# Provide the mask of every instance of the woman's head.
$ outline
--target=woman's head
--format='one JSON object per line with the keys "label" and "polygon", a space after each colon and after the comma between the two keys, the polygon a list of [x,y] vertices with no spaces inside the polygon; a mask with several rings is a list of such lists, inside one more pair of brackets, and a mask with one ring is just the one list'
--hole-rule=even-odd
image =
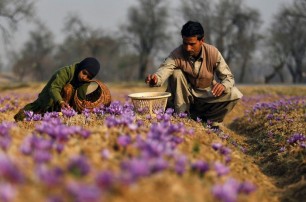
{"label": "woman's head", "polygon": [[88,57],[84,59],[78,64],[77,69],[78,77],[79,81],[88,81],[95,77],[98,73],[100,69],[100,64],[98,60],[92,57]]}

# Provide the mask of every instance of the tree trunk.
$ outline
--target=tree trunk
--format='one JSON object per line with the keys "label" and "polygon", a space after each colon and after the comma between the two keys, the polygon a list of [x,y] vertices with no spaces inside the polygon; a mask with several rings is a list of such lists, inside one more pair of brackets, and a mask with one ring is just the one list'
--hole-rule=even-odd
{"label": "tree trunk", "polygon": [[142,80],[144,79],[146,75],[145,76],[146,72],[148,63],[148,57],[149,57],[147,53],[140,53],[139,64],[139,69],[138,80]]}

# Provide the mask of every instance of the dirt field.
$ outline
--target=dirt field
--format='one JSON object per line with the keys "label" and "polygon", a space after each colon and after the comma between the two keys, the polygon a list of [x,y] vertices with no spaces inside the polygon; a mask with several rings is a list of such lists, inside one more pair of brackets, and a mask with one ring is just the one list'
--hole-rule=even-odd
{"label": "dirt field", "polygon": [[[131,93],[150,91],[164,91],[164,88],[149,88],[141,84],[114,84],[108,83],[112,95],[113,105],[101,114],[77,115],[70,118],[59,116],[60,122],[46,121],[28,121],[12,124],[14,114],[25,104],[35,99],[44,84],[28,84],[5,86],[0,86],[0,129],[0,147],[0,198],[9,201],[143,201],[151,202],[160,201],[198,201],[300,201],[305,197],[306,184],[304,180],[306,171],[306,86],[238,86],[244,95],[232,112],[224,120],[223,132],[212,130],[204,123],[175,115],[155,117],[135,116],[129,111],[131,104],[127,95]],[[299,139],[292,140],[295,133]],[[71,129],[75,126],[81,127]]]}

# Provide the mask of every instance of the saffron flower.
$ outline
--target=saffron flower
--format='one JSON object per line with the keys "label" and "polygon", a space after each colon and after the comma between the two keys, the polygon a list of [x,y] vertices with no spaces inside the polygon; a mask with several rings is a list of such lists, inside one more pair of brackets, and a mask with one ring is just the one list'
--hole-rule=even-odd
{"label": "saffron flower", "polygon": [[10,202],[15,200],[14,199],[16,195],[16,188],[10,184],[8,183],[0,183],[0,201],[6,202]]}
{"label": "saffron flower", "polygon": [[191,167],[192,171],[197,172],[201,175],[202,175],[209,170],[209,164],[206,162],[199,160],[191,164]]}
{"label": "saffron flower", "polygon": [[110,189],[112,187],[116,180],[114,174],[110,171],[105,171],[98,173],[98,175],[96,177],[96,182],[97,186],[101,188],[102,190],[106,189]]}
{"label": "saffron flower", "polygon": [[48,186],[56,186],[62,183],[64,173],[62,169],[58,167],[51,168],[47,168],[47,166],[45,165],[41,165],[36,168],[36,173],[38,177],[42,182]]}
{"label": "saffron flower", "polygon": [[117,139],[117,143],[120,145],[124,147],[128,146],[132,141],[130,136],[128,135],[120,135]]}
{"label": "saffron flower", "polygon": [[215,162],[214,164],[214,168],[217,173],[218,176],[222,176],[229,173],[229,171],[230,171],[228,167],[223,164],[219,162]]}
{"label": "saffron flower", "polygon": [[67,167],[68,171],[74,175],[74,176],[81,177],[87,175],[90,171],[90,166],[87,160],[84,156],[75,156],[70,159],[68,164]]}
{"label": "saffron flower", "polygon": [[66,109],[61,109],[61,111],[65,117],[70,118],[76,115],[78,113],[72,108],[64,108]]}
{"label": "saffron flower", "polygon": [[99,189],[98,187],[94,185],[90,185],[73,182],[72,182],[67,185],[67,189],[68,193],[75,199],[72,201],[82,202],[86,202],[88,201],[93,202],[97,202],[101,201],[100,198],[101,194]]}
{"label": "saffron flower", "polygon": [[9,157],[3,154],[0,154],[0,178],[4,179],[8,182],[15,183],[17,183],[15,184],[23,182],[24,178],[24,177],[20,171],[17,167],[9,158]]}

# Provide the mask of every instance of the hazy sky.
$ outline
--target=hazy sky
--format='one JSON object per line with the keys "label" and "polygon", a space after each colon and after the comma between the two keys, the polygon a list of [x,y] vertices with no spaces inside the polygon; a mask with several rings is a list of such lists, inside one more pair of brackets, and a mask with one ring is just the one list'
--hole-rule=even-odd
{"label": "hazy sky", "polygon": [[[83,21],[95,28],[101,28],[102,30],[117,31],[119,25],[125,22],[127,14],[127,9],[131,6],[137,4],[137,0],[36,0],[36,7],[37,15],[46,26],[54,33],[56,42],[60,42],[63,38],[63,26],[64,18],[70,13],[78,13]],[[293,0],[244,0],[247,5],[259,9],[262,19],[264,22],[263,26],[267,26],[273,16],[282,4],[291,2]],[[18,48],[22,47],[23,43],[28,39],[28,34],[30,27],[27,23],[23,23],[15,35],[14,43],[14,47],[18,49]],[[179,4],[180,0],[168,0],[172,9],[176,7]]]}
{"label": "hazy sky", "polygon": [[[53,31],[56,36],[56,40],[61,40],[63,29],[63,21],[65,17],[69,13],[78,13],[84,21],[94,27],[98,27],[104,30],[116,31],[119,24],[123,24],[126,19],[128,6],[137,4],[137,0],[37,0],[37,14],[48,27]],[[284,3],[292,1],[290,0],[244,0],[246,4],[252,7],[259,9],[261,13],[265,25],[267,24],[280,6],[280,5]],[[168,0],[168,1],[173,9],[178,3],[179,5],[180,0]],[[27,32],[20,32],[18,33],[25,33],[19,36],[20,40],[25,40],[27,37]],[[25,26],[22,28],[26,30]]]}

